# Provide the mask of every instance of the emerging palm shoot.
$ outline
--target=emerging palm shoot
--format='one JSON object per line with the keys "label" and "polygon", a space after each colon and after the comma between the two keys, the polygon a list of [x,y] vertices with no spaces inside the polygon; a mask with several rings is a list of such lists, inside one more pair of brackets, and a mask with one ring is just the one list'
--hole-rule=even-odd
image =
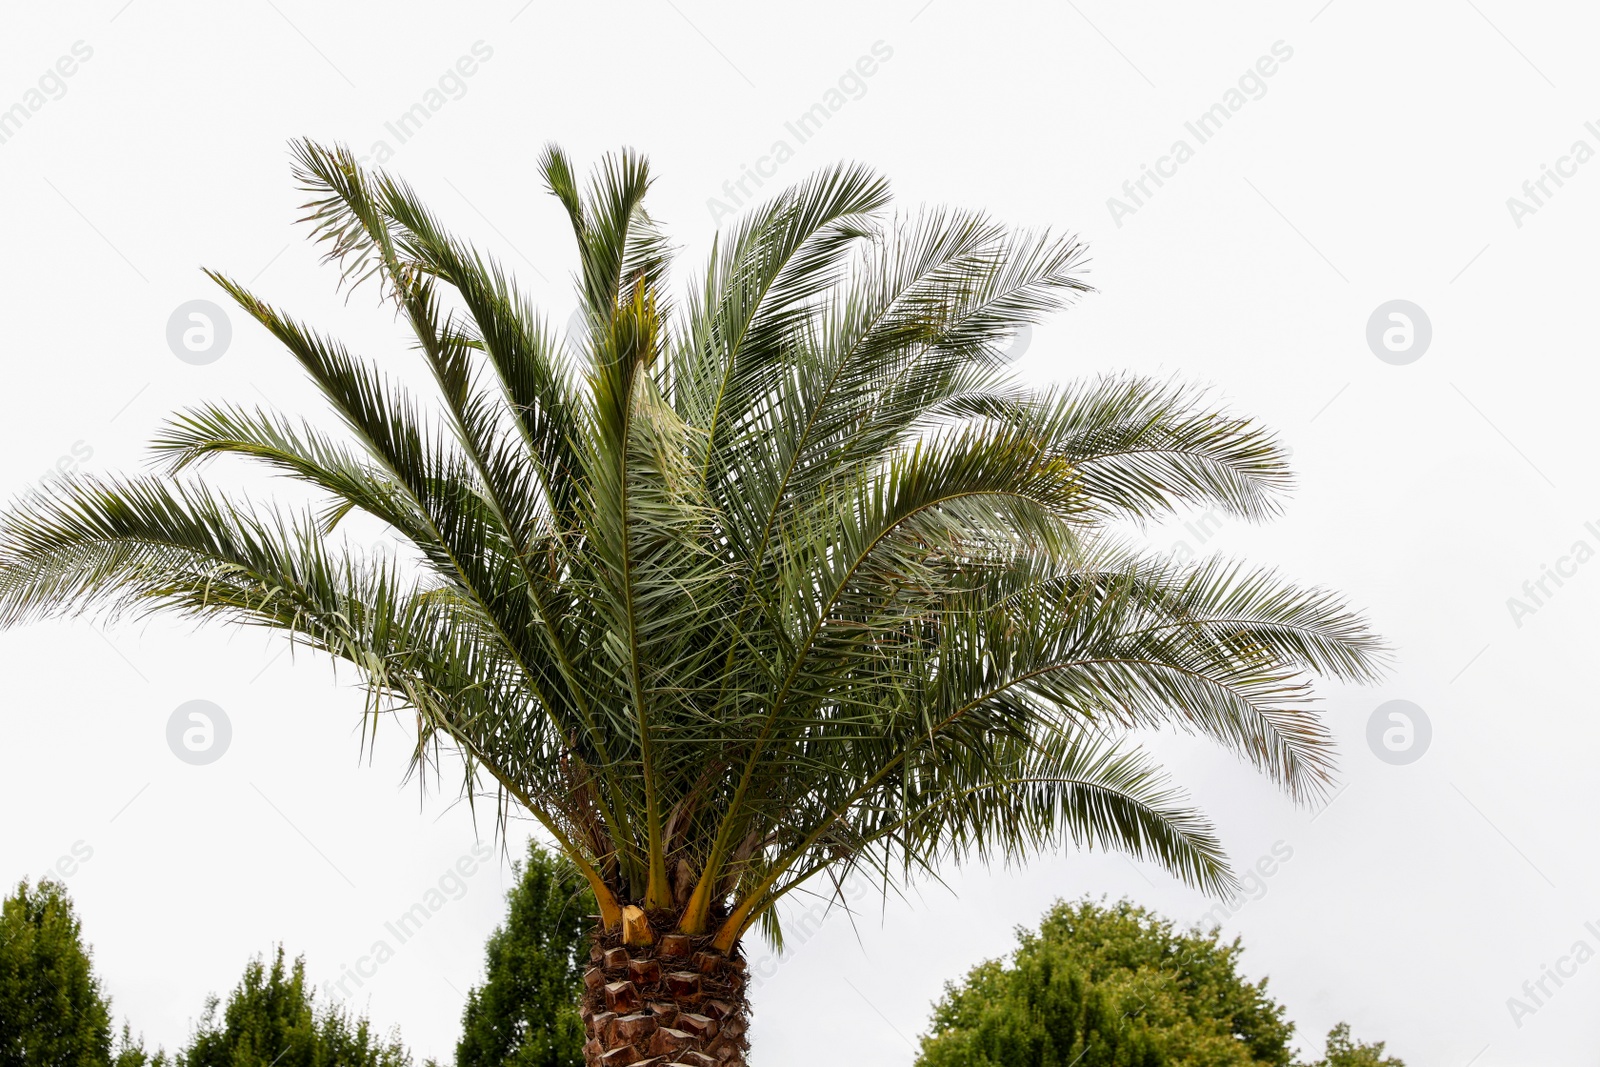
{"label": "emerging palm shoot", "polygon": [[[218,273],[211,276],[301,362],[343,424],[340,433],[269,411],[216,403],[175,417],[154,442],[165,471],[146,478],[72,480],[47,498],[19,504],[0,525],[0,625],[46,615],[164,611],[281,630],[360,669],[373,713],[415,717],[419,766],[459,751],[469,795],[490,782],[503,809],[531,814],[589,882],[601,912],[585,1004],[590,1063],[742,1064],[747,1043],[741,940],[754,926],[780,941],[776,904],[801,885],[830,892],[858,869],[891,886],[960,858],[1017,858],[1063,843],[1124,850],[1211,892],[1232,883],[1215,833],[1130,738],[1137,729],[1175,726],[1211,737],[1303,799],[1330,779],[1330,740],[1309,706],[1313,676],[1368,680],[1382,662],[1378,642],[1336,596],[1226,561],[1184,566],[1141,551],[1123,532],[1182,507],[1215,507],[1250,520],[1270,517],[1290,479],[1283,452],[1251,421],[1214,412],[1195,390],[1119,375],[1043,392],[1020,385],[999,355],[1014,332],[1087,290],[1075,240],[1010,231],[980,215],[943,210],[888,217],[886,184],[861,167],[835,167],[786,192],[720,236],[704,274],[676,297],[668,291],[669,246],[644,207],[648,167],[633,153],[607,158],[584,188],[558,149],[541,166],[576,235],[584,330],[558,337],[498,264],[446,232],[403,182],[358,168],[347,151],[295,145],[311,228],[349,286],[372,280],[413,331],[437,404],[421,402],[382,364],[364,360]],[[225,453],[249,457],[318,489],[326,504],[303,511],[266,510],[177,475]],[[415,552],[387,557],[351,549],[335,528],[353,510],[386,522]]]}

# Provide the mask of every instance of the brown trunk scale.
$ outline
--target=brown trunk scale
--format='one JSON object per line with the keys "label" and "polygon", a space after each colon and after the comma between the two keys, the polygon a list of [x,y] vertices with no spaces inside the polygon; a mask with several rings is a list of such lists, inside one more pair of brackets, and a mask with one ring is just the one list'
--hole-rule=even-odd
{"label": "brown trunk scale", "polygon": [[607,932],[596,928],[580,1011],[588,1041],[584,1046],[585,1064],[595,1067],[745,1067],[749,1010],[745,994],[745,963],[737,949],[728,957],[711,947],[712,938],[676,934],[659,937],[650,945],[624,945],[622,931]]}

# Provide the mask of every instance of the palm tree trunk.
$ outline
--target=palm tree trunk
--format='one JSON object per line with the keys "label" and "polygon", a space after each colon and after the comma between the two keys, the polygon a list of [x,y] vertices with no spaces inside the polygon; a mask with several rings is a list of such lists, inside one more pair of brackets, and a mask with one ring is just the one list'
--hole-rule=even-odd
{"label": "palm tree trunk", "polygon": [[745,964],[737,946],[729,956],[713,950],[710,937],[668,935],[647,946],[624,946],[619,930],[609,933],[597,926],[585,983],[581,1014],[587,1037],[584,1052],[587,1067],[744,1067],[749,1011],[746,995]]}

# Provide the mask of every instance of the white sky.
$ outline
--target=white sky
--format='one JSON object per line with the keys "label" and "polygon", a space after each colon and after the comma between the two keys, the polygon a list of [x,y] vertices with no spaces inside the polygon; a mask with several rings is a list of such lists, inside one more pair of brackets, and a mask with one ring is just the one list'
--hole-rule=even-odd
{"label": "white sky", "polygon": [[[707,200],[784,138],[794,151],[774,182],[847,157],[886,172],[902,200],[985,207],[1009,222],[1077,230],[1093,245],[1095,295],[1036,331],[1021,363],[1041,381],[1122,368],[1212,383],[1229,403],[1277,428],[1293,447],[1303,482],[1281,522],[1261,529],[1226,526],[1206,542],[1348,592],[1399,650],[1395,674],[1378,688],[1327,690],[1327,715],[1342,744],[1345,790],[1323,814],[1297,809],[1229,760],[1193,744],[1162,744],[1242,865],[1285,846],[1293,855],[1229,924],[1312,1044],[1340,1018],[1416,1065],[1590,1064],[1600,1036],[1600,961],[1587,962],[1518,1021],[1506,1003],[1583,940],[1600,950],[1600,861],[1595,852],[1593,644],[1600,566],[1580,565],[1520,620],[1506,602],[1594,533],[1592,301],[1600,164],[1581,165],[1518,221],[1506,201],[1583,141],[1600,149],[1591,8],[1485,0],[1208,5],[813,3],[780,15],[702,0],[601,5],[202,3],[110,0],[90,4],[10,5],[0,43],[0,107],[40,105],[0,146],[6,370],[0,484],[16,491],[58,465],[128,471],[165,412],[212,397],[315,410],[287,355],[235,314],[232,346],[212,365],[182,363],[165,344],[167,317],[185,300],[221,298],[197,271],[214,265],[371,352],[396,352],[398,333],[364,297],[346,306],[296,228],[284,143],[297,134],[396,148],[392,162],[455,227],[501,254],[563,322],[573,259],[557,205],[537,189],[536,151],[554,139],[584,162],[625,143],[650,153],[659,179],[652,202],[698,270],[713,230]],[[86,624],[38,626],[0,636],[8,696],[0,710],[0,880],[38,875],[77,846],[93,855],[68,878],[117,1012],[169,1048],[181,1042],[206,993],[231,987],[247,957],[282,939],[326,985],[474,845],[469,811],[401,784],[406,739],[389,732],[370,765],[359,762],[358,693],[324,665],[253,636],[153,623],[100,632]],[[829,920],[757,993],[756,1050],[770,1067],[808,1062],[819,1045],[860,1050],[863,1062],[906,1065],[942,983],[1007,947],[1058,896],[1129,894],[1187,923],[1210,906],[1160,873],[1112,857],[1061,854],[1019,871],[959,871],[912,902]],[[491,864],[367,982],[361,1002],[421,1054],[448,1055],[509,877]],[[205,767],[180,763],[164,740],[173,709],[197,698],[225,708],[234,736],[223,758]],[[1432,320],[1432,346],[1410,366],[1380,362],[1364,340],[1369,314],[1391,299],[1414,301]],[[1434,740],[1420,761],[1394,767],[1367,749],[1367,718],[1391,698],[1425,708]],[[1293,53],[1204,145],[1186,129],[1281,40]],[[405,145],[385,131],[480,41],[493,52]],[[785,130],[880,41],[891,55],[805,144]],[[1196,150],[1135,212],[1114,220],[1106,201],[1184,138]],[[28,96],[80,40],[93,54]],[[1162,549],[1196,539],[1176,523],[1151,535]]]}

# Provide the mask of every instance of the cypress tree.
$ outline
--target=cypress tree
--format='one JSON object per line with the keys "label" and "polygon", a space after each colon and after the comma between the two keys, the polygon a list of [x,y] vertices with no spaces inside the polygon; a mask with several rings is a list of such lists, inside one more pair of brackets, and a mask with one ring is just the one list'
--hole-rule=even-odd
{"label": "cypress tree", "polygon": [[89,949],[82,941],[81,926],[63,884],[46,879],[31,889],[26,879],[0,905],[0,1067],[105,1067],[111,1060],[110,1004],[93,973]]}
{"label": "cypress tree", "polygon": [[463,1035],[457,1047],[457,1067],[582,1067],[584,1034],[577,1007],[582,989],[582,975],[587,963],[589,917],[596,906],[585,882],[569,864],[531,842],[525,863],[517,864],[518,882],[508,894],[508,917],[486,943],[486,974],[483,984],[470,990],[463,1016]]}

